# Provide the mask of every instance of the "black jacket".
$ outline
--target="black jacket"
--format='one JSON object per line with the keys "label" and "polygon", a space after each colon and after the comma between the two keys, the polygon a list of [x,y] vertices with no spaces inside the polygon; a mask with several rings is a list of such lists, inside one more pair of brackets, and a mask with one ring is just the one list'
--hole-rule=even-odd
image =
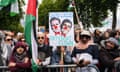
{"label": "black jacket", "polygon": [[102,67],[107,68],[110,70],[107,72],[111,72],[112,70],[110,69],[114,68],[114,64],[117,62],[113,60],[115,59],[115,58],[120,56],[120,50],[117,48],[113,48],[115,49],[108,50],[104,48],[101,48],[99,55],[100,63]]}

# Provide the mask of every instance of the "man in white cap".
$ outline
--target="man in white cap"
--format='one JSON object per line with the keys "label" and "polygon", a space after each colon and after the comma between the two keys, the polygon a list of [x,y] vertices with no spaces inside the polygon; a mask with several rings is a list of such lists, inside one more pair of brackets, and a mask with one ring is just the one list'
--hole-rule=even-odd
{"label": "man in white cap", "polygon": [[[38,33],[37,34],[38,48],[38,55],[37,64],[40,66],[45,66],[49,64],[50,64],[51,56],[52,50],[50,46],[45,44],[45,34],[42,32],[40,32]],[[45,68],[43,68],[42,71],[40,69],[39,72],[47,72],[47,69]]]}
{"label": "man in white cap", "polygon": [[87,70],[87,66],[90,64],[97,64],[98,62],[98,46],[91,44],[92,42],[91,41],[92,37],[89,31],[83,31],[81,32],[79,38],[80,36],[80,41],[77,43],[72,52],[72,58],[73,62],[79,66],[81,67],[79,68],[80,67],[76,68],[76,72],[81,72],[79,71],[86,72],[90,72]]}

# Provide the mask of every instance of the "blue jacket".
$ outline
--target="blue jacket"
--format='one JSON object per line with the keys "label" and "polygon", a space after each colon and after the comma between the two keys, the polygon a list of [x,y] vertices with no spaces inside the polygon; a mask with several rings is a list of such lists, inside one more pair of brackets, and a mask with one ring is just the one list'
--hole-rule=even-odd
{"label": "blue jacket", "polygon": [[[51,63],[52,65],[56,65],[59,64],[60,59],[61,55],[60,57],[60,52],[58,52],[57,50],[53,52],[51,59]],[[64,54],[64,58],[63,61],[64,59],[64,64],[68,64],[72,63],[71,53],[68,51],[67,50]]]}

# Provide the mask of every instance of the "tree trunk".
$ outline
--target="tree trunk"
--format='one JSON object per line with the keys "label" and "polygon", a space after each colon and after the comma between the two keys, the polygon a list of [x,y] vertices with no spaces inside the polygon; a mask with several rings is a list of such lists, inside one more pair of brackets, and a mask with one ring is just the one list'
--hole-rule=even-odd
{"label": "tree trunk", "polygon": [[113,12],[113,18],[112,25],[112,29],[115,30],[116,26],[117,18],[116,13],[117,15],[117,6],[113,9],[112,14]]}

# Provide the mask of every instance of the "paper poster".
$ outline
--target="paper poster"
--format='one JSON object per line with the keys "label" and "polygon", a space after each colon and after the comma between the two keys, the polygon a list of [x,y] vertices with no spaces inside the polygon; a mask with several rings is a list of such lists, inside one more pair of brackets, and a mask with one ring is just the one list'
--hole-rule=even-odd
{"label": "paper poster", "polygon": [[50,45],[53,46],[73,46],[74,44],[74,29],[73,16],[73,12],[50,12],[49,15],[49,34],[50,32],[49,37]]}

